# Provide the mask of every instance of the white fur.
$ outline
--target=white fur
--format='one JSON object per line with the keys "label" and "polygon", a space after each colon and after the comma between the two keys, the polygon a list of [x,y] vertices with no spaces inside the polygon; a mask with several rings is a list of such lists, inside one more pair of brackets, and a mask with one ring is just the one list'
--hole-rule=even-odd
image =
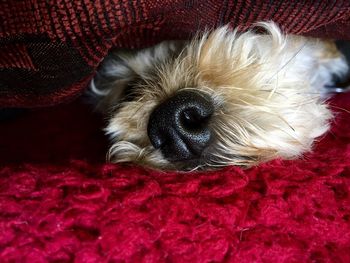
{"label": "white fur", "polygon": [[347,71],[348,67],[339,53],[335,57],[323,55],[328,52],[329,44],[320,40],[290,35],[283,35],[274,23],[259,23],[258,27],[263,28],[267,34],[258,34],[251,31],[240,34],[225,27],[206,33],[183,46],[177,42],[164,42],[154,47],[134,53],[115,53],[106,63],[99,74],[112,80],[97,87],[96,82],[92,82],[91,89],[102,98],[103,105],[111,110],[118,103],[124,86],[136,76],[142,80],[138,85],[138,95],[135,101],[122,103],[117,111],[111,111],[109,122],[106,131],[112,138],[113,144],[110,151],[110,159],[115,162],[134,161],[157,168],[178,169],[187,168],[172,164],[163,158],[159,150],[153,148],[147,136],[147,125],[149,116],[155,107],[181,89],[194,89],[210,94],[215,106],[215,112],[210,124],[217,140],[204,151],[200,165],[211,167],[230,165],[251,166],[277,157],[294,158],[311,149],[314,141],[327,132],[332,114],[323,98],[323,86],[332,82],[332,73],[341,76]]}

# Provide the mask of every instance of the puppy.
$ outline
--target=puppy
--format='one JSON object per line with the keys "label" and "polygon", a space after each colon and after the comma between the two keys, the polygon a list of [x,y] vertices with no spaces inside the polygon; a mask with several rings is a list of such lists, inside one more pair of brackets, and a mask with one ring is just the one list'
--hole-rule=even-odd
{"label": "puppy", "polygon": [[[108,125],[105,130],[113,142],[107,157],[113,162],[133,162],[159,169],[185,170],[194,169],[209,169],[231,165],[249,167],[276,158],[292,159],[298,157],[312,148],[314,142],[329,130],[332,114],[326,103],[327,86],[333,85],[334,79],[343,79],[349,70],[345,57],[338,50],[333,41],[310,38],[293,35],[284,35],[273,22],[258,24],[249,32],[239,33],[226,26],[212,31],[200,34],[191,41],[168,41],[140,51],[117,51],[112,53],[104,60],[91,84],[91,89],[98,100],[97,107],[107,115]],[[263,33],[257,33],[255,29],[259,29]]]}

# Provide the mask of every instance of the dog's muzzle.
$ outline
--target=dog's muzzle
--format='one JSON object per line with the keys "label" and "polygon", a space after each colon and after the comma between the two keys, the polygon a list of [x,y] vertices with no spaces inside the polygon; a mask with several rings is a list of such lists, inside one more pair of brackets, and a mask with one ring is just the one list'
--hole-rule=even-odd
{"label": "dog's muzzle", "polygon": [[198,91],[182,90],[169,99],[157,106],[150,116],[148,127],[148,135],[152,144],[156,149],[160,149],[164,157],[168,160],[173,162],[199,159],[203,151],[210,143],[212,135],[209,125],[210,119],[214,111],[214,106],[210,97],[202,92]]}

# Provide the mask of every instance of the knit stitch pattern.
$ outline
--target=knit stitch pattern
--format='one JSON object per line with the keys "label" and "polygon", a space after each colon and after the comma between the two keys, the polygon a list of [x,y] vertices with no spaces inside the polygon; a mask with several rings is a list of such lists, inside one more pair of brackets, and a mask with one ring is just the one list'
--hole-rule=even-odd
{"label": "knit stitch pattern", "polygon": [[212,172],[188,173],[165,173],[134,166],[103,164],[107,144],[100,130],[102,125],[99,117],[89,112],[84,105],[75,104],[28,112],[14,120],[3,123],[0,133],[0,262],[224,262],[350,262],[350,127],[349,116],[350,94],[337,97],[332,103],[337,112],[332,131],[317,144],[314,153],[307,154],[303,159],[294,161],[277,160],[246,170],[234,167]]}

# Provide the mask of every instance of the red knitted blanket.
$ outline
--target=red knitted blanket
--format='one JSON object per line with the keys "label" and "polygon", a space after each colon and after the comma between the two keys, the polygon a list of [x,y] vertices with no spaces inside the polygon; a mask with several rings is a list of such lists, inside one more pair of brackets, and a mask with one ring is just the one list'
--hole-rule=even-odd
{"label": "red knitted blanket", "polygon": [[[90,108],[77,102],[52,108],[28,111],[12,120],[0,123],[0,262],[250,262],[350,262],[350,128],[349,115],[350,95],[342,95],[332,101],[333,109],[338,112],[331,132],[317,144],[315,151],[296,161],[275,161],[247,170],[231,167],[220,171],[205,173],[162,173],[135,167],[104,164],[107,143],[101,131],[101,117],[93,114]],[[150,45],[164,39],[186,38],[199,29],[229,23],[246,29],[253,21],[273,19],[288,32],[318,36],[350,39],[350,2],[344,0],[268,1],[256,0],[252,1],[140,0],[56,0],[2,0],[0,4],[0,106],[14,106],[35,107],[55,104],[72,99],[82,92],[100,61],[112,47],[138,47]]]}
{"label": "red knitted blanket", "polygon": [[2,124],[0,131],[0,262],[233,262],[350,262],[350,121],[350,94],[338,96],[332,104],[338,112],[332,131],[318,143],[314,153],[306,155],[302,160],[282,162],[278,160],[247,170],[232,167],[220,171],[205,173],[161,173],[140,168],[103,164],[106,147],[99,116],[95,116],[83,105],[68,105],[26,113],[16,120]]}

